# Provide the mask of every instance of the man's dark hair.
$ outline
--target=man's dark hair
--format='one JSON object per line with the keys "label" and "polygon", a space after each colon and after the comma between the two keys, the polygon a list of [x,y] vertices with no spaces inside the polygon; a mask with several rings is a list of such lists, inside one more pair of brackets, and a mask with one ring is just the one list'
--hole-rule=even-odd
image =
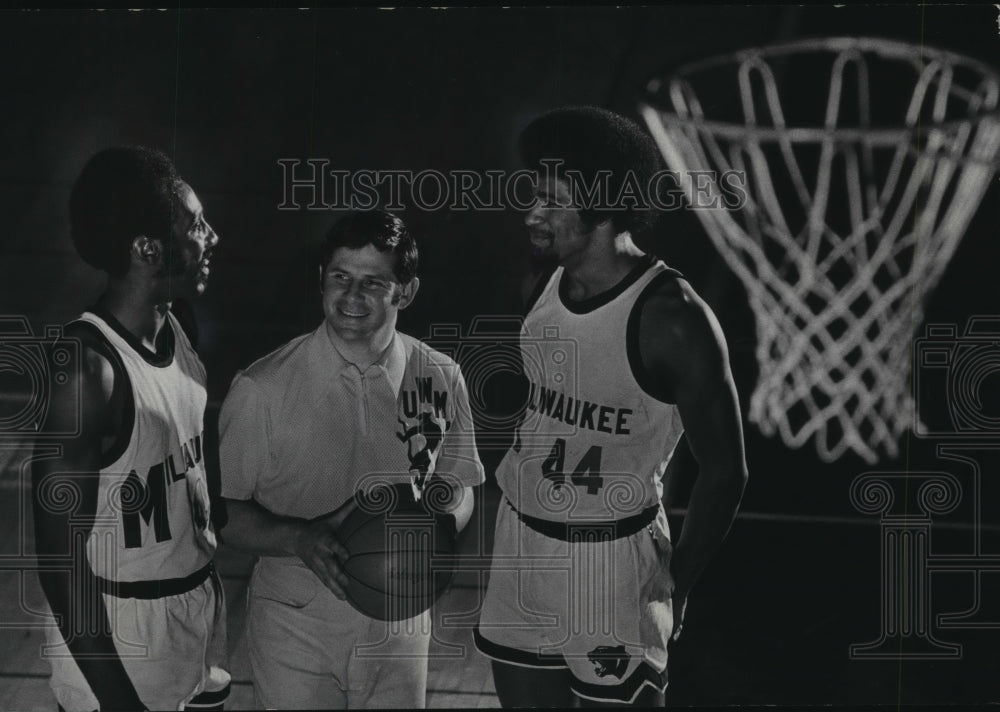
{"label": "man's dark hair", "polygon": [[[571,106],[553,110],[534,119],[521,133],[519,145],[522,160],[527,167],[544,175],[547,169],[542,161],[560,161],[555,177],[566,178],[565,171],[579,171],[579,177],[589,186],[604,184],[596,182],[599,171],[610,172],[607,195],[602,189],[597,198],[613,209],[602,209],[581,204],[581,219],[592,225],[610,218],[617,232],[628,231],[635,236],[654,225],[657,216],[647,192],[653,177],[663,166],[656,144],[634,121],[605,109],[589,106]],[[620,206],[616,202],[629,173],[640,192],[640,204],[636,207],[626,198]]]}
{"label": "man's dark hair", "polygon": [[343,247],[359,250],[367,245],[372,245],[381,252],[391,253],[394,258],[393,274],[401,284],[407,284],[416,276],[418,265],[418,249],[404,222],[399,217],[389,212],[379,209],[367,211],[351,211],[339,219],[328,231],[320,252],[320,269],[325,270],[337,249]]}
{"label": "man's dark hair", "polygon": [[84,167],[73,187],[70,199],[70,224],[72,241],[81,258],[92,266],[116,277],[122,277],[128,272],[130,246],[135,237],[142,235],[169,243],[172,233],[175,206],[174,202],[181,179],[169,158],[161,152],[138,146],[126,146],[107,149],[93,156]]}

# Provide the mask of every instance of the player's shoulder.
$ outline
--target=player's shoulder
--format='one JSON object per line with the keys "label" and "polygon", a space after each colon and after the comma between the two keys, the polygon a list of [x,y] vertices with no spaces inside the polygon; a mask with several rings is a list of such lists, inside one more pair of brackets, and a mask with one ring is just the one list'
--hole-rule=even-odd
{"label": "player's shoulder", "polygon": [[241,379],[252,382],[264,389],[271,387],[281,387],[291,377],[297,374],[302,368],[307,359],[307,352],[309,340],[313,336],[312,332],[294,338],[288,342],[254,361],[238,373],[235,380]]}
{"label": "player's shoulder", "polygon": [[681,274],[667,267],[651,281],[635,304],[629,329],[637,339],[644,352],[650,355],[672,353],[682,358],[701,358],[707,351],[714,351],[721,339],[716,317],[707,303]]}
{"label": "player's shoulder", "polygon": [[651,280],[642,292],[636,304],[637,308],[642,310],[644,316],[652,316],[658,320],[671,322],[702,319],[707,313],[708,307],[702,298],[681,273],[665,265]]}
{"label": "player's shoulder", "polygon": [[410,362],[418,358],[420,363],[444,369],[458,368],[457,362],[449,356],[423,341],[402,332],[396,332],[407,358]]}
{"label": "player's shoulder", "polygon": [[62,337],[71,347],[71,352],[76,357],[78,366],[69,370],[70,378],[74,382],[69,385],[91,395],[100,394],[109,398],[113,390],[115,379],[121,376],[122,366],[115,348],[98,326],[91,321],[80,318],[67,324],[62,328]]}
{"label": "player's shoulder", "polygon": [[414,369],[435,372],[448,383],[452,383],[455,379],[461,376],[461,370],[459,365],[453,358],[421,340],[403,333],[397,332],[398,337],[403,348],[408,369],[412,371]]}

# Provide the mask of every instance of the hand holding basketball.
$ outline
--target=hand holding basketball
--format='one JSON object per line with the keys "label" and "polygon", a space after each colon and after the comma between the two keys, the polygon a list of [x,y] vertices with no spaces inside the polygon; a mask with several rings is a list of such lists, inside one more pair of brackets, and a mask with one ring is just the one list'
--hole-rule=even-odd
{"label": "hand holding basketball", "polygon": [[346,596],[347,577],[343,573],[342,566],[348,555],[347,551],[337,537],[337,529],[353,508],[352,499],[346,505],[331,513],[305,523],[296,541],[295,552],[302,560],[339,599],[344,600]]}
{"label": "hand holding basketball", "polygon": [[450,583],[456,571],[453,557],[457,554],[455,516],[441,509],[451,501],[451,491],[444,482],[428,484],[422,501],[415,500],[409,483],[375,487],[367,491],[359,491],[355,498],[360,502],[340,524],[339,538],[349,555],[342,561],[342,571],[348,581],[343,587],[348,602],[361,613],[378,620],[403,620],[423,613],[438,599]]}

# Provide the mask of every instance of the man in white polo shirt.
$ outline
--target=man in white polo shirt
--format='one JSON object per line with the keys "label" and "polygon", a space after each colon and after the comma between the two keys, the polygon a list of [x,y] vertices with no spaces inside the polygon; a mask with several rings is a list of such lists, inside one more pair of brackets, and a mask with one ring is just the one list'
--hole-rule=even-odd
{"label": "man in white polo shirt", "polygon": [[346,551],[337,539],[337,527],[352,507],[355,491],[369,475],[406,475],[416,495],[436,476],[452,484],[456,530],[463,529],[473,511],[472,487],[483,481],[465,383],[454,361],[395,329],[398,311],[411,303],[419,286],[416,246],[401,219],[385,211],[351,212],[336,223],[327,236],[319,266],[325,321],[312,333],[296,338],[237,375],[220,413],[222,492],[230,512],[225,541],[260,556],[250,583],[247,634],[256,701],[260,707],[310,709],[425,706],[429,612],[403,625],[370,619],[344,601],[346,579],[341,567]]}

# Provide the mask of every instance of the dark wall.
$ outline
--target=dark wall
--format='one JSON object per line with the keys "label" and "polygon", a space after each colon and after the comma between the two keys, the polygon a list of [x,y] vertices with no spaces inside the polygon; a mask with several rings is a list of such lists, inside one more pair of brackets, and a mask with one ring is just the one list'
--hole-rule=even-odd
{"label": "dark wall", "polygon": [[[5,12],[0,23],[0,61],[5,97],[0,133],[0,313],[27,315],[34,327],[66,321],[100,294],[101,277],[78,260],[69,241],[66,212],[70,186],[88,156],[109,145],[135,142],[165,149],[201,196],[207,216],[223,239],[213,264],[211,289],[196,306],[213,401],[223,398],[235,370],[318,322],[317,288],[309,253],[339,212],[324,210],[278,210],[285,186],[279,159],[323,158],[339,169],[516,170],[516,133],[537,113],[565,103],[596,103],[635,117],[636,101],[649,77],[691,59],[746,46],[816,35],[881,35],[948,48],[997,64],[996,10],[992,6],[868,7],[708,7],[406,10],[90,12]],[[425,337],[433,323],[468,325],[473,317],[516,311],[518,282],[527,262],[518,212],[423,210],[410,206],[403,212],[421,242],[423,287],[418,300],[401,318],[402,330]],[[717,311],[728,335],[742,398],[748,400],[755,376],[753,323],[742,288],[721,262],[689,210],[669,214],[644,244],[681,268]],[[857,474],[865,465],[849,457],[837,469],[820,465],[809,449],[793,453],[749,427],[747,433],[755,481],[747,498],[762,507],[801,508],[803,498],[847,505],[840,471]],[[996,257],[997,189],[994,183],[928,307],[928,319],[962,323],[969,314],[998,313],[992,265]]]}

